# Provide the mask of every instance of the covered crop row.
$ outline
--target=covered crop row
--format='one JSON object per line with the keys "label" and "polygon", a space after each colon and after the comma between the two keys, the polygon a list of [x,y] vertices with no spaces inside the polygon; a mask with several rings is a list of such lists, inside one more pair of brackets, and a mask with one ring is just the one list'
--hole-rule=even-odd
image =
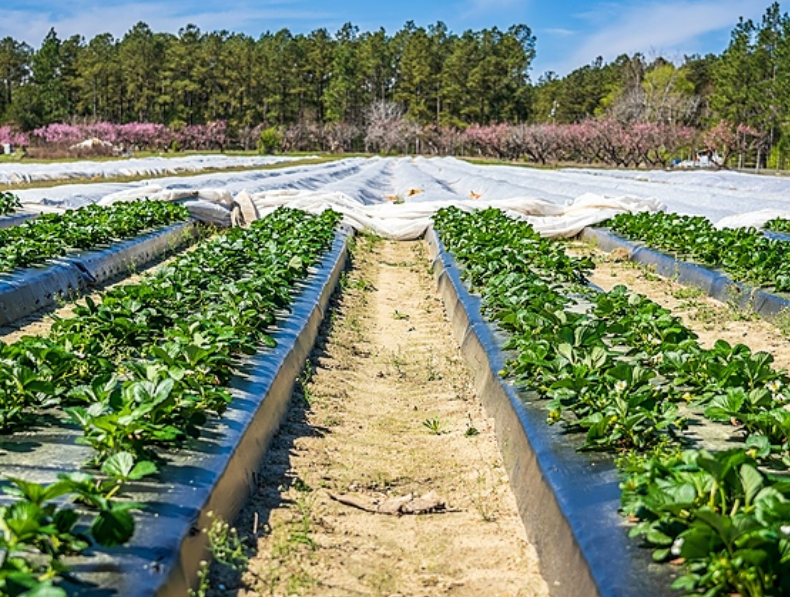
{"label": "covered crop row", "polygon": [[[90,300],[75,309],[73,318],[56,320],[48,337],[25,337],[11,345],[0,344],[0,430],[9,433],[28,423],[42,423],[43,417],[69,418],[83,429],[79,441],[95,448],[92,464],[102,468],[99,480],[78,473],[62,476],[60,482],[46,487],[17,480],[25,495],[10,506],[0,508],[0,520],[13,520],[32,498],[38,501],[37,524],[0,534],[0,554],[6,549],[9,556],[0,562],[0,595],[22,595],[15,574],[23,569],[27,583],[36,590],[50,589],[48,579],[62,572],[61,555],[80,551],[67,543],[55,550],[44,547],[59,544],[71,526],[60,527],[52,500],[67,492],[88,493],[93,503],[124,512],[117,531],[106,543],[127,541],[135,525],[126,511],[134,505],[109,501],[125,482],[156,472],[162,448],[179,448],[188,437],[197,437],[210,414],[222,414],[232,397],[227,387],[240,355],[255,353],[260,345],[274,344],[267,331],[290,302],[298,281],[308,276],[309,269],[331,245],[339,215],[330,211],[316,217],[294,210],[280,209],[245,230],[233,229],[136,283],[109,290],[98,302]],[[67,513],[72,526],[79,516]]]}
{"label": "covered crop row", "polygon": [[[560,245],[540,239],[526,223],[513,221],[493,210],[468,214],[452,209],[439,212],[434,223],[441,239],[458,260],[472,289],[481,293],[485,314],[510,334],[503,348],[514,351],[506,372],[547,401],[547,422],[562,425],[567,432],[585,434],[580,449],[615,453],[622,475],[622,511],[635,522],[631,532],[652,548],[654,560],[683,562],[686,572],[673,586],[692,594],[786,595],[790,582],[790,481],[768,469],[788,470],[790,412],[784,407],[790,400],[787,373],[773,369],[770,355],[720,341],[711,349],[701,348],[694,334],[667,310],[621,286],[608,293],[596,292],[583,283],[591,262],[567,257]],[[686,427],[704,418],[736,425],[736,435],[745,443],[713,452],[710,444],[694,446],[697,439]]]}
{"label": "covered crop row", "polygon": [[172,203],[149,201],[126,202],[107,207],[91,205],[59,214],[44,214],[33,220],[28,220],[19,225],[0,230],[0,273],[39,264],[49,259],[66,255],[70,251],[87,250],[116,241],[131,238],[150,229],[187,220],[190,214],[184,206]]}
{"label": "covered crop row", "polygon": [[[790,291],[790,243],[767,237],[754,228],[716,229],[708,219],[700,216],[685,216],[672,213],[630,213],[616,216],[607,223],[612,231],[631,240],[644,242],[649,247],[674,253],[681,258],[689,259],[704,265],[722,269],[738,281],[760,286],[772,286],[779,292]],[[787,229],[783,220],[771,220],[765,228],[780,231]]]}

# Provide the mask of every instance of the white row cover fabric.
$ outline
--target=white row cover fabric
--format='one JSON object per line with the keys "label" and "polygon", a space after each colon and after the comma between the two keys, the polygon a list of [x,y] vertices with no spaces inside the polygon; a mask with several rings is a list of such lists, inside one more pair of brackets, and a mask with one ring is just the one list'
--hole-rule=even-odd
{"label": "white row cover fabric", "polygon": [[236,156],[207,154],[168,158],[162,157],[139,158],[105,161],[81,161],[65,163],[0,163],[0,184],[11,185],[34,182],[58,180],[108,178],[122,176],[158,176],[185,173],[197,173],[208,169],[249,168],[305,159],[301,157],[275,156]]}
{"label": "white row cover fabric", "polygon": [[[284,190],[250,194],[243,190],[233,199],[216,188],[196,191],[153,193],[148,197],[165,200],[182,200],[193,216],[205,222],[221,226],[236,224],[246,225],[284,205],[316,214],[330,208],[344,215],[344,223],[359,231],[366,231],[395,240],[412,240],[422,236],[430,224],[431,218],[436,211],[444,207],[455,206],[468,211],[490,207],[502,209],[513,216],[526,219],[544,237],[571,237],[579,233],[584,227],[598,223],[614,215],[628,211],[656,211],[666,209],[661,203],[654,200],[624,197],[605,197],[589,194],[563,206],[535,198],[518,198],[495,200],[462,199],[426,202],[383,203],[367,205],[340,192]],[[133,193],[105,197],[98,204],[107,205],[120,200],[134,200]]]}
{"label": "white row cover fabric", "polygon": [[774,209],[765,209],[734,215],[723,218],[716,223],[715,227],[720,229],[727,228],[748,228],[750,227],[759,229],[763,228],[768,221],[778,218],[786,219],[790,219],[790,210]]}
{"label": "white row cover fabric", "polygon": [[[324,165],[318,168],[295,167],[272,173],[230,173],[224,187],[202,186],[220,181],[215,175],[202,175],[188,182],[184,179],[168,179],[132,185],[106,184],[80,185],[69,196],[67,189],[24,191],[23,203],[28,210],[42,210],[43,206],[72,207],[87,201],[104,205],[141,199],[182,202],[196,219],[219,226],[245,225],[280,206],[287,206],[315,213],[331,208],[343,214],[345,223],[357,230],[365,230],[391,239],[404,240],[419,238],[429,226],[433,214],[442,207],[455,206],[467,210],[495,207],[527,220],[545,237],[572,237],[586,226],[593,225],[624,211],[654,211],[667,209],[659,200],[625,196],[612,197],[595,193],[586,193],[564,204],[553,196],[549,199],[528,196],[531,188],[519,181],[477,175],[479,168],[454,159],[430,160],[423,158],[374,158],[363,161],[357,158]],[[71,197],[85,197],[76,203]]]}
{"label": "white row cover fabric", "polygon": [[426,202],[412,202],[365,205],[341,193],[283,191],[252,194],[252,200],[259,214],[263,215],[281,206],[288,206],[315,213],[331,208],[343,214],[345,223],[357,230],[365,230],[393,240],[412,240],[420,237],[430,225],[431,218],[435,212],[444,207],[454,206],[467,211],[489,208],[500,208],[512,216],[526,219],[543,237],[571,237],[577,235],[584,227],[598,223],[614,215],[628,211],[658,211],[666,208],[655,200],[624,197],[608,197],[585,195],[566,205],[558,205],[542,199],[521,197],[489,200],[462,199]]}
{"label": "white row cover fabric", "polygon": [[606,197],[588,193],[565,205],[560,205],[542,199],[520,197],[490,200],[457,198],[424,202],[393,202],[366,204],[341,192],[287,190],[269,191],[250,194],[243,190],[234,198],[224,189],[201,189],[165,190],[155,184],[110,194],[100,200],[98,205],[109,205],[121,201],[131,201],[142,198],[169,201],[182,201],[194,216],[202,221],[220,226],[231,226],[233,207],[245,213],[241,221],[247,223],[283,205],[313,213],[319,213],[330,208],[344,215],[344,223],[357,230],[365,230],[394,240],[407,240],[419,238],[429,226],[431,218],[437,210],[453,205],[465,210],[483,209],[490,207],[502,209],[516,217],[521,217],[530,222],[541,235],[548,237],[571,237],[577,235],[583,228],[627,211],[662,211],[666,207],[656,200],[627,197]]}
{"label": "white row cover fabric", "polygon": [[[583,229],[624,211],[667,211],[705,216],[722,226],[759,226],[771,217],[790,214],[790,179],[721,172],[698,172],[545,170],[511,166],[477,166],[454,158],[348,158],[321,164],[289,165],[281,169],[236,171],[195,175],[190,177],[167,177],[133,183],[98,182],[17,191],[24,206],[32,212],[143,198],[183,201],[197,218],[222,226],[248,222],[275,205],[288,205],[314,211],[332,207],[343,213],[348,224],[394,238],[413,238],[422,233],[436,209],[451,204],[467,209],[491,206],[501,207],[529,220],[544,236],[571,236]],[[751,215],[755,209],[771,208]]]}

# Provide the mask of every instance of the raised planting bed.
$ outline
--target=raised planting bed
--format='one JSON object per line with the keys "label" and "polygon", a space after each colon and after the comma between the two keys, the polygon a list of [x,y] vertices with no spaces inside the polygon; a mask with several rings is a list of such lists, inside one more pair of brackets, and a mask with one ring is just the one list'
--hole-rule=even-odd
{"label": "raised planting bed", "polygon": [[437,279],[462,347],[490,413],[495,418],[502,452],[528,533],[538,549],[543,570],[553,595],[656,595],[689,594],[758,596],[788,594],[790,566],[783,554],[790,550],[790,486],[787,480],[790,377],[772,368],[772,356],[720,341],[710,350],[699,346],[693,333],[668,311],[620,286],[605,294],[582,284],[591,262],[566,257],[561,244],[543,241],[526,223],[509,220],[494,209],[467,215],[457,210],[441,210],[434,223],[448,251],[433,237]]}
{"label": "raised planting bed", "polygon": [[[58,398],[60,406],[39,409],[35,428],[22,428],[0,442],[0,467],[6,474],[41,483],[51,483],[62,474],[77,470],[87,460],[103,464],[99,478],[118,478],[108,467],[121,456],[149,470],[155,461],[160,469],[157,480],[126,478],[122,497],[144,505],[134,516],[137,529],[130,542],[114,548],[90,550],[83,556],[62,559],[71,567],[71,581],[59,583],[69,595],[182,596],[195,584],[199,561],[205,557],[206,537],[198,530],[210,526],[209,512],[230,521],[258,481],[255,477],[259,462],[285,411],[295,381],[312,346],[330,295],[345,264],[347,231],[331,236],[336,217],[328,213],[319,219],[303,215],[290,219],[283,209],[245,231],[235,230],[215,241],[204,243],[184,259],[184,276],[171,264],[143,290],[127,289],[123,298],[117,293],[76,313],[87,320],[84,333],[115,346],[104,362],[84,354],[85,363],[106,368],[104,373],[90,374],[87,387],[72,374],[49,380],[50,387],[38,389]],[[128,335],[123,346],[92,330],[91,318],[131,304],[123,301],[136,292],[138,297],[172,288],[179,296],[150,296],[152,304],[160,303],[166,312],[169,300],[183,301],[190,312],[174,313],[176,328],[156,326],[163,317],[149,311],[151,336]],[[137,430],[108,444],[100,435],[128,397],[139,403]],[[78,322],[50,335],[51,343],[69,342],[62,350],[102,351],[101,347],[73,341],[81,326]],[[102,388],[108,388],[114,397],[103,403]],[[109,371],[125,372],[122,377],[106,378]],[[185,278],[195,279],[194,297]],[[269,346],[245,358],[262,342]],[[72,387],[68,397],[54,387]],[[209,403],[188,405],[202,396]],[[62,407],[87,401],[85,407]],[[39,368],[40,382],[49,374]],[[250,293],[261,293],[259,305]],[[223,417],[205,417],[217,410]],[[66,412],[77,425],[64,421]],[[201,285],[198,273],[203,271],[206,276]],[[175,349],[183,348],[183,362]],[[274,229],[262,231],[272,221]]]}
{"label": "raised planting bed", "polygon": [[16,269],[39,265],[50,259],[65,256],[71,252],[92,250],[120,240],[130,239],[149,230],[189,220],[189,211],[182,205],[165,202],[143,200],[106,207],[90,205],[60,214],[47,214],[13,227],[0,229],[0,272],[11,272]]}
{"label": "raised planting bed", "polygon": [[734,280],[757,287],[773,288],[780,292],[790,290],[790,244],[766,237],[764,233],[754,228],[716,229],[710,221],[700,216],[688,216],[660,212],[656,213],[626,213],[618,215],[608,221],[608,226],[612,232],[630,240],[643,242],[648,247],[670,253],[702,265],[722,270]]}
{"label": "raised planting bed", "polygon": [[673,279],[682,284],[698,288],[710,296],[722,302],[736,304],[739,308],[753,311],[770,322],[784,316],[790,307],[790,300],[782,296],[756,288],[734,280],[726,274],[695,263],[691,263],[677,256],[672,256],[646,246],[642,243],[628,240],[610,230],[601,228],[585,228],[579,237],[606,252],[621,250],[629,260],[654,268],[656,273],[664,277]]}
{"label": "raised planting bed", "polygon": [[35,213],[15,213],[10,215],[0,215],[0,229],[14,227],[39,216],[41,214]]}
{"label": "raised planting bed", "polygon": [[610,456],[581,454],[560,428],[546,425],[546,406],[534,393],[519,388],[501,376],[507,357],[505,334],[489,324],[481,314],[481,298],[470,292],[453,257],[445,251],[434,230],[430,230],[427,236],[438,286],[455,334],[488,414],[494,418],[500,450],[528,537],[538,552],[541,571],[554,597],[658,596],[675,594],[667,589],[672,580],[671,571],[661,570],[651,563],[649,554],[628,538],[619,510],[620,500],[617,472]]}
{"label": "raised planting bed", "polygon": [[15,226],[20,224],[27,220],[37,217],[39,214],[31,213],[23,213],[21,203],[17,196],[9,192],[0,192],[0,229]]}
{"label": "raised planting bed", "polygon": [[[134,273],[141,267],[172,251],[194,242],[199,236],[199,226],[181,206],[145,202],[138,205],[125,204],[118,208],[109,208],[112,213],[108,221],[91,224],[91,212],[101,212],[102,208],[70,212],[63,216],[47,217],[7,230],[4,239],[0,230],[0,240],[7,243],[0,252],[5,258],[0,257],[0,280],[0,325],[5,325],[40,310],[54,306],[121,275]],[[20,267],[21,263],[38,264],[34,267]],[[96,229],[87,233],[82,230],[92,226]]]}
{"label": "raised planting bed", "polygon": [[72,299],[119,276],[135,273],[138,269],[176,250],[194,242],[200,236],[200,226],[195,220],[168,226],[139,236],[131,240],[121,241],[103,249],[83,252],[49,261],[47,266],[17,270],[11,273],[0,274],[0,325],[6,325],[41,310],[61,304],[64,300]]}

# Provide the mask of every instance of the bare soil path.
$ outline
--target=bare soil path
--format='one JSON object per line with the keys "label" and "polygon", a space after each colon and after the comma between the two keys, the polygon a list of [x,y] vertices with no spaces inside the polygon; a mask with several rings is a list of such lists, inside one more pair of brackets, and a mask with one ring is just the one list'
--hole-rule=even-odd
{"label": "bare soil path", "polygon": [[[423,244],[372,240],[362,236],[355,251],[354,266],[345,279],[345,288],[292,401],[290,412],[263,465],[257,491],[234,524],[254,553],[247,563],[211,566],[209,596],[295,595],[339,596],[545,596],[548,590],[538,570],[535,551],[528,542],[501,461],[491,423],[481,409],[433,284]],[[374,507],[388,499],[410,495],[421,496],[433,491],[446,506],[443,512],[396,516],[366,511],[332,499],[333,494]]]}

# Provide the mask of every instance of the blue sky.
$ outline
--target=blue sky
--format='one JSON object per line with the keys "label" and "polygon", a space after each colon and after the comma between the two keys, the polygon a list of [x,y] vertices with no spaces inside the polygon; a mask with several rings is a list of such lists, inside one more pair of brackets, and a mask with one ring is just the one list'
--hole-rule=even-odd
{"label": "blue sky", "polygon": [[220,2],[189,0],[113,0],[3,0],[0,6],[0,38],[10,35],[37,48],[50,27],[55,27],[61,39],[78,33],[88,38],[105,31],[121,38],[137,21],[144,21],[155,31],[177,32],[184,24],[193,23],[205,31],[225,29],[257,36],[263,31],[287,28],[296,33],[305,33],[321,27],[333,32],[349,21],[366,30],[384,29],[393,34],[409,19],[424,27],[442,19],[453,32],[497,26],[503,29],[514,23],[525,23],[537,38],[537,56],[531,71],[533,81],[549,69],[563,75],[601,56],[608,61],[623,53],[643,52],[648,58],[659,55],[680,60],[684,54],[720,52],[727,46],[730,33],[740,16],[759,21],[771,0],[667,0],[661,1],[543,0],[227,0]]}

